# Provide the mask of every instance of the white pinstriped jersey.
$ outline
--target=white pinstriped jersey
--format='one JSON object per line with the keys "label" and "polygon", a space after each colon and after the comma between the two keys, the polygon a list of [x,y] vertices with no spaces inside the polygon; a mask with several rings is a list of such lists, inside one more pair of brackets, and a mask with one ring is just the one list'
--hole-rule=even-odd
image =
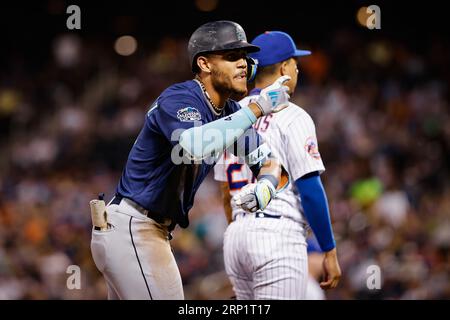
{"label": "white pinstriped jersey", "polygon": [[[253,125],[269,146],[274,156],[278,159],[289,174],[291,183],[271,201],[264,211],[265,213],[284,216],[302,224],[306,223],[300,198],[293,182],[306,174],[316,171],[322,173],[325,169],[318,148],[314,122],[307,112],[293,103],[289,103],[288,107],[281,112],[270,114],[261,118]],[[238,192],[245,184],[255,181],[251,171],[246,164],[236,164],[238,158],[228,152],[225,157],[218,162],[214,169],[216,180],[228,182],[232,196]],[[253,96],[249,96],[240,101],[241,106],[247,106]],[[238,207],[232,207],[233,217],[244,211]]]}

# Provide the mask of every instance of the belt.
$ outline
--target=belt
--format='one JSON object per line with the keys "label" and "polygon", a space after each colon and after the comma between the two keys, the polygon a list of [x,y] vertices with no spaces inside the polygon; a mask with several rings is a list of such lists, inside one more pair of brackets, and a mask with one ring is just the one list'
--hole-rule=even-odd
{"label": "belt", "polygon": [[152,212],[144,208],[138,204],[134,201],[128,198],[126,198],[116,194],[114,198],[112,200],[110,204],[119,205],[120,205],[121,201],[125,199],[126,201],[138,211],[145,216],[161,224],[168,224],[168,220],[172,223],[171,219],[163,217],[162,215],[154,212]]}
{"label": "belt", "polygon": [[273,215],[262,212],[258,213],[256,213],[256,218],[270,218],[279,219],[282,217],[279,215]]}
{"label": "belt", "polygon": [[[282,217],[279,215],[273,215],[262,212],[259,212],[255,214],[255,218],[268,218],[279,219]],[[239,214],[244,216],[248,214],[252,214],[254,213],[241,212]],[[233,216],[233,220],[235,220],[237,216],[235,216],[234,218]]]}

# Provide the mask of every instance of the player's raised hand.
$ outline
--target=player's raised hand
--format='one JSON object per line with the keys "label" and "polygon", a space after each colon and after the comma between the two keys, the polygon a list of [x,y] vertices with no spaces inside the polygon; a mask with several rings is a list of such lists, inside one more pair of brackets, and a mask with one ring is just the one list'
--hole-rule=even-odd
{"label": "player's raised hand", "polygon": [[264,210],[270,202],[277,192],[271,182],[266,179],[261,179],[256,183],[248,184],[241,189],[241,191],[232,198],[232,202],[239,206],[246,211],[253,212],[259,210]]}
{"label": "player's raised hand", "polygon": [[320,283],[320,287],[325,290],[336,288],[338,284],[341,277],[341,270],[338,261],[337,257],[336,248],[326,252],[323,262],[323,268],[325,280]]}
{"label": "player's raised hand", "polygon": [[272,84],[261,91],[260,95],[250,102],[257,104],[264,116],[273,112],[278,112],[282,110],[288,106],[290,97],[288,93],[289,88],[283,84],[292,78],[287,75],[280,77]]}

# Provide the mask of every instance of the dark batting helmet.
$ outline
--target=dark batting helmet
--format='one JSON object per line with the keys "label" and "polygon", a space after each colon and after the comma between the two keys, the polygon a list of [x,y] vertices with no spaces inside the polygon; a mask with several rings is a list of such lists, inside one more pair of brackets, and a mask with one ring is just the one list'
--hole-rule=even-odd
{"label": "dark batting helmet", "polygon": [[188,48],[189,56],[191,63],[192,70],[194,73],[197,67],[196,60],[198,56],[203,53],[226,50],[243,49],[250,53],[259,51],[260,48],[247,42],[246,34],[240,25],[231,21],[221,20],[223,21],[216,21],[207,23],[199,27],[192,35],[189,41]]}

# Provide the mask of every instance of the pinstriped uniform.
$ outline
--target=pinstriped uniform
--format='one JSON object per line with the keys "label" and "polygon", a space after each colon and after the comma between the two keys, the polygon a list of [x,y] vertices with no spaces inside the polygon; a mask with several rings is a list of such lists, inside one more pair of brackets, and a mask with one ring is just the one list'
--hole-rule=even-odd
{"label": "pinstriped uniform", "polygon": [[[233,285],[237,299],[304,299],[305,295],[308,275],[306,241],[307,222],[303,214],[300,198],[293,182],[306,174],[316,171],[323,172],[325,169],[319,153],[314,122],[306,111],[291,102],[285,110],[260,118],[254,126],[269,146],[273,154],[289,173],[291,184],[273,199],[263,213],[280,218],[262,217],[261,212],[246,213],[238,207],[232,207],[233,221],[226,230],[224,241],[224,258],[226,271]],[[227,152],[225,156],[215,167],[215,180],[228,182],[232,197],[247,183],[251,183],[253,178],[250,169],[245,165],[235,165],[238,159]],[[239,103],[243,106],[247,106],[251,97],[246,97]]]}

